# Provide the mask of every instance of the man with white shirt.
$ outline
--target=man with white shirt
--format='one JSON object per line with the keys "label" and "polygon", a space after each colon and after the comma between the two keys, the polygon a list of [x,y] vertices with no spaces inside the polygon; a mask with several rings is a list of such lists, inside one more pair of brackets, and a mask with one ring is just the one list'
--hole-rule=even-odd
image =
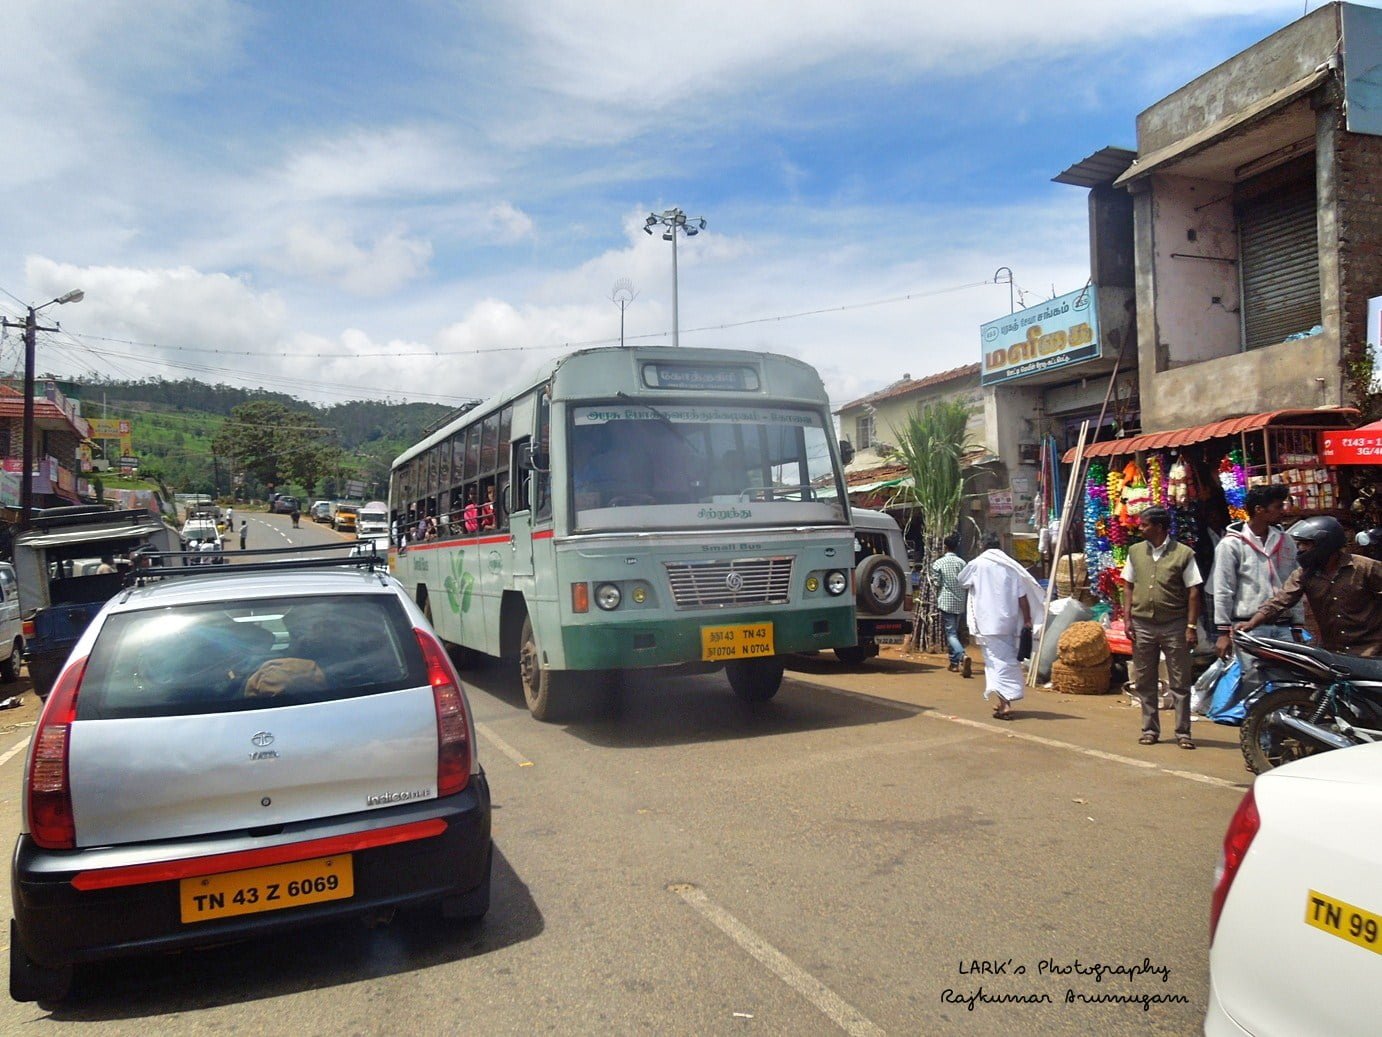
{"label": "man with white shirt", "polygon": [[1191,648],[1197,643],[1202,580],[1192,549],[1170,538],[1170,513],[1164,508],[1155,505],[1142,512],[1139,522],[1144,539],[1131,546],[1121,575],[1124,586],[1123,600],[1128,619],[1127,628],[1133,643],[1133,659],[1137,675],[1136,688],[1142,707],[1141,745],[1153,745],[1159,740],[1158,677],[1160,659],[1164,654],[1176,720],[1176,741],[1182,749],[1195,749],[1190,726]]}

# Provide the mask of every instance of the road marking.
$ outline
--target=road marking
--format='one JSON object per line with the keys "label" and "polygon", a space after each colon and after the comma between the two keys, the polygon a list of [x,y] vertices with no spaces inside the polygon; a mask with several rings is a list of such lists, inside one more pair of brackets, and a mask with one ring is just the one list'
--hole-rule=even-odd
{"label": "road marking", "polygon": [[1084,755],[1137,768],[1155,770],[1165,774],[1239,792],[1246,788],[1245,784],[1202,774],[1164,767],[1148,761],[1141,760],[1009,729],[948,714],[930,712],[918,714],[924,717],[941,720],[1046,746],[1075,752]]}
{"label": "road marking", "polygon": [[534,764],[497,735],[486,724],[477,722],[475,726],[477,731],[500,752],[520,767],[530,767]]}
{"label": "road marking", "polygon": [[27,748],[30,739],[27,737],[15,745],[0,756],[0,766],[2,766],[17,754]]}
{"label": "road marking", "polygon": [[882,1037],[884,1031],[724,909],[711,901],[702,890],[691,884],[678,883],[667,887],[749,954],[805,998],[852,1037]]}

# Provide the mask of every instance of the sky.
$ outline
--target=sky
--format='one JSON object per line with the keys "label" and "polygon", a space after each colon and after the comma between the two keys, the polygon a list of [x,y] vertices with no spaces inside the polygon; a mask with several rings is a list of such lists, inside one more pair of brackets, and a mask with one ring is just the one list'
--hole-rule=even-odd
{"label": "sky", "polygon": [[[618,343],[622,293],[626,342],[672,344],[672,243],[643,231],[646,216],[676,207],[707,222],[703,233],[676,241],[680,345],[754,349],[799,356],[820,370],[835,408],[908,375],[918,378],[979,360],[979,325],[1009,311],[1008,267],[1026,304],[1080,288],[1089,277],[1086,190],[1050,182],[1063,169],[1108,144],[1134,148],[1137,112],[1320,4],[1258,0],[974,0],[960,4],[891,0],[665,0],[421,0],[255,3],[230,0],[7,0],[0,8],[0,140],[0,314],[10,318],[78,287],[84,300],[43,310],[36,371],[67,377],[196,379],[284,392],[322,404],[357,399],[457,403],[494,394],[521,370],[581,346]],[[0,373],[23,370],[22,338],[12,330],[0,342]]]}

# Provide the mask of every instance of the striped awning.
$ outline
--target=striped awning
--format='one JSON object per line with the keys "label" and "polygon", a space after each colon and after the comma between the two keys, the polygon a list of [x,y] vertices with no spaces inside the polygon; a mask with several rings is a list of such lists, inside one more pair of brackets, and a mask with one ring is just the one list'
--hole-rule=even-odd
{"label": "striped awning", "polygon": [[[1085,458],[1105,456],[1127,456],[1147,451],[1175,448],[1260,430],[1275,425],[1306,425],[1324,430],[1350,427],[1359,414],[1356,409],[1345,407],[1278,410],[1222,420],[1208,424],[1099,442],[1086,446],[1084,454]],[[1075,449],[1071,448],[1062,456],[1065,463],[1074,462]]]}

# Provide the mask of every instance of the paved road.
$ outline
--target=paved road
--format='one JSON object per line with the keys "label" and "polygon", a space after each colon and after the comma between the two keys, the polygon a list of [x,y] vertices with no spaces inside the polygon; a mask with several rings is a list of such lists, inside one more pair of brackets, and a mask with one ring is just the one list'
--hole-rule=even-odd
{"label": "paved road", "polygon": [[[1134,713],[1106,699],[1074,703],[1034,694],[1025,718],[1008,725],[986,719],[977,682],[890,659],[853,673],[822,656],[799,661],[773,703],[750,707],[734,699],[721,675],[630,679],[617,714],[570,726],[539,725],[528,716],[508,666],[466,672],[495,799],[496,878],[493,910],[479,927],[453,927],[431,918],[400,918],[384,929],[340,925],[262,943],[90,970],[78,1000],[56,1011],[0,1002],[0,1032],[98,1031],[102,1034],[288,1032],[305,1034],[507,1032],[705,1034],[1192,1033],[1204,1015],[1208,884],[1223,828],[1241,793],[1217,746],[1186,754],[1164,744],[1136,755]],[[3,757],[27,736],[19,729],[0,733],[0,788],[17,788],[23,756]],[[0,802],[0,829],[14,831],[18,804],[12,794]],[[1175,1003],[1088,1003],[1107,996],[1169,998]],[[1099,967],[1142,967],[1136,975],[1081,972]]]}

